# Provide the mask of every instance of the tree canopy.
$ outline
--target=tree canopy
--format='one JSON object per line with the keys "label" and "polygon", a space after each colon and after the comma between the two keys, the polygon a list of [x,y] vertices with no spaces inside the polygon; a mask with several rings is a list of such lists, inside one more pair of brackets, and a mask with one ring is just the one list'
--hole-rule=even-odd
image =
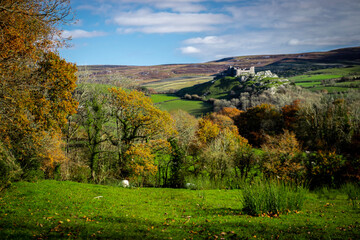
{"label": "tree canopy", "polygon": [[61,144],[51,144],[59,150],[48,152],[46,145],[52,142],[61,141],[60,129],[65,123],[66,116],[75,112],[77,104],[72,98],[72,93],[75,88],[76,78],[75,74],[77,70],[76,66],[60,58],[56,51],[57,47],[63,46],[64,42],[61,38],[60,24],[69,21],[71,16],[71,10],[68,0],[2,0],[0,4],[0,140],[12,153],[19,162],[23,169],[37,168],[41,165],[47,165],[46,158],[54,166],[56,161],[60,161],[59,156]]}

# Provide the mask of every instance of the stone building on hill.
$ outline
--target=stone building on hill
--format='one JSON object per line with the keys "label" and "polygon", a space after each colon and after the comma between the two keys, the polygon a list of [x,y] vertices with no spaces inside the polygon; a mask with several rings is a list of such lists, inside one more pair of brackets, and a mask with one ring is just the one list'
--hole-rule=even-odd
{"label": "stone building on hill", "polygon": [[237,68],[233,66],[229,66],[228,69],[218,75],[222,76],[226,76],[237,77],[246,74],[255,75],[255,68],[254,66],[250,67],[251,68],[247,70],[245,69]]}

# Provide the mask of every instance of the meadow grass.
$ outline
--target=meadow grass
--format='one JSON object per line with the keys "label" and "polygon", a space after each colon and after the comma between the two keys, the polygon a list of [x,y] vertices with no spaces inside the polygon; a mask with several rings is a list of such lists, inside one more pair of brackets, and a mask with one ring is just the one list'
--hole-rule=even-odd
{"label": "meadow grass", "polygon": [[154,103],[160,103],[166,101],[176,100],[180,99],[180,98],[172,94],[153,94],[152,93],[151,98]]}
{"label": "meadow grass", "polygon": [[212,111],[212,104],[205,102],[201,101],[185,100],[174,100],[176,101],[163,102],[157,105],[160,109],[166,111],[170,112],[178,110],[183,110],[194,116],[199,117],[200,117],[205,114]]}
{"label": "meadow grass", "polygon": [[306,200],[301,211],[285,213],[277,217],[263,216],[253,217],[242,212],[242,206],[241,202],[242,194],[241,190],[199,190],[148,188],[122,188],[115,186],[108,186],[85,184],[70,182],[42,181],[35,183],[19,182],[0,194],[0,239],[147,239],[256,239],[359,239],[360,233],[360,213],[359,208],[353,208],[346,195],[340,192],[334,200],[318,198],[316,194],[306,193]]}
{"label": "meadow grass", "polygon": [[293,80],[295,83],[300,82],[314,82],[324,80],[337,78],[341,78],[343,76],[341,75],[333,75],[325,74],[311,75],[307,74],[305,75],[301,75],[289,78],[289,80]]}
{"label": "meadow grass", "polygon": [[348,89],[355,88],[359,88],[359,80],[343,82],[335,82],[329,86],[320,84],[322,80],[329,80],[333,79],[338,80],[343,77],[351,77],[360,75],[360,66],[353,66],[355,67],[339,68],[335,68],[323,69],[314,71],[310,71],[305,74],[292,77],[289,78],[289,80],[294,82],[296,86],[297,85],[305,88],[309,88],[310,91],[319,91],[326,90],[330,93],[337,92],[346,92],[350,90]]}
{"label": "meadow grass", "polygon": [[330,93],[343,92],[348,92],[350,88],[343,87],[331,86],[316,86],[312,88],[309,88],[310,91],[318,92],[319,91],[326,90]]}
{"label": "meadow grass", "polygon": [[312,87],[318,85],[319,85],[322,83],[318,81],[310,81],[308,82],[296,82],[295,85],[300,86],[306,88]]}
{"label": "meadow grass", "polygon": [[251,215],[259,215],[264,214],[276,216],[287,211],[300,210],[302,209],[305,200],[306,194],[306,188],[300,186],[296,186],[289,184],[282,183],[277,181],[269,181],[259,180],[249,185],[244,187],[243,194],[243,211]]}

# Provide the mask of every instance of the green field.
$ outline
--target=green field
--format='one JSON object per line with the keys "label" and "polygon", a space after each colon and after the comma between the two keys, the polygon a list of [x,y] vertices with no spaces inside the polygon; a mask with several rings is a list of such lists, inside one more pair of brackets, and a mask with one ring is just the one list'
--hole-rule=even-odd
{"label": "green field", "polygon": [[161,103],[158,105],[161,110],[164,110],[170,112],[178,110],[183,110],[194,116],[199,117],[206,114],[207,113],[212,111],[212,104],[205,102],[201,101],[185,100],[175,100],[177,101],[172,101]]}
{"label": "green field", "polygon": [[310,82],[315,82],[323,80],[330,79],[339,78],[343,76],[341,75],[332,75],[324,74],[320,74],[318,75],[301,75],[289,78],[289,80],[293,80],[295,83]]}
{"label": "green field", "polygon": [[[354,66],[356,67],[340,68],[334,68],[324,69],[313,71],[307,72],[306,74],[292,77],[288,79],[296,84],[295,85],[307,88],[312,91],[319,91],[326,90],[331,93],[334,92],[344,92],[349,91],[349,89],[359,88],[360,84],[360,80],[344,81],[340,79],[343,77],[360,77],[360,66]],[[325,82],[327,81],[332,81],[331,84]]]}
{"label": "green field", "polygon": [[212,111],[212,104],[206,102],[200,101],[188,100],[184,100],[172,94],[154,94],[150,96],[152,97],[151,98],[156,105],[156,106],[160,108],[161,110],[170,112],[178,110],[183,110],[194,116],[199,117],[206,114],[207,113]]}
{"label": "green field", "polygon": [[342,92],[346,92],[349,91],[349,88],[345,87],[331,86],[327,87],[321,86],[316,86],[314,87],[309,89],[309,90],[317,92],[320,91],[325,90],[330,93]]}
{"label": "green field", "polygon": [[152,93],[151,98],[154,103],[159,103],[167,101],[176,100],[180,99],[180,98],[172,94],[153,94]]}
{"label": "green field", "polygon": [[255,217],[248,216],[242,212],[241,195],[241,190],[196,190],[178,189],[140,188],[124,189],[119,187],[76,183],[72,182],[42,181],[36,183],[18,182],[5,192],[0,193],[0,239],[122,239],[273,239],[360,239],[360,215],[359,202],[355,207],[351,206],[345,195],[339,192],[334,194],[330,198],[312,193],[308,194],[303,210],[274,217],[265,216]]}

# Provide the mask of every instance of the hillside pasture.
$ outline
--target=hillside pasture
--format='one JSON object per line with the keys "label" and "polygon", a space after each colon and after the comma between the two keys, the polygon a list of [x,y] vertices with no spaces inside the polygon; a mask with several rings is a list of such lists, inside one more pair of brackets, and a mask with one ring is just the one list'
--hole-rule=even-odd
{"label": "hillside pasture", "polygon": [[306,74],[308,75],[301,75],[289,78],[289,79],[294,81],[296,83],[311,82],[315,82],[323,80],[339,78],[343,76],[341,75],[332,75],[326,74],[312,75]]}
{"label": "hillside pasture", "polygon": [[175,95],[171,94],[152,94],[151,98],[157,107],[164,111],[173,112],[173,111],[182,110],[188,112],[188,113],[197,117],[200,117],[205,114],[212,111],[212,104],[211,104],[207,102],[191,100],[185,100]]}
{"label": "hillside pasture", "polygon": [[212,104],[205,102],[201,101],[185,100],[179,99],[181,100],[177,100],[159,103],[158,107],[162,110],[164,110],[170,112],[178,110],[183,110],[194,116],[199,117],[206,114],[207,113],[211,112],[213,108]]}
{"label": "hillside pasture", "polygon": [[185,77],[170,78],[143,84],[145,87],[153,89],[158,92],[164,92],[172,90],[179,90],[186,87],[190,87],[195,85],[209,81],[214,78],[211,76],[183,76]]}
{"label": "hillside pasture", "polygon": [[360,235],[360,219],[359,204],[353,207],[344,194],[338,191],[329,198],[324,195],[312,193],[307,194],[307,198],[302,211],[295,211],[273,217],[268,215],[254,216],[245,215],[242,211],[242,190],[202,190],[147,188],[122,188],[118,186],[109,186],[85,184],[71,182],[41,181],[36,183],[21,182],[15,183],[9,190],[0,194],[0,239],[7,239],[182,239],[322,239],[358,239]]}
{"label": "hillside pasture", "polygon": [[331,68],[318,70],[314,71],[310,71],[303,75],[295,76],[288,79],[296,84],[295,85],[307,88],[312,91],[321,91],[325,90],[330,93],[341,92],[346,92],[351,89],[355,89],[360,87],[360,66],[354,66],[356,67],[336,68]]}

